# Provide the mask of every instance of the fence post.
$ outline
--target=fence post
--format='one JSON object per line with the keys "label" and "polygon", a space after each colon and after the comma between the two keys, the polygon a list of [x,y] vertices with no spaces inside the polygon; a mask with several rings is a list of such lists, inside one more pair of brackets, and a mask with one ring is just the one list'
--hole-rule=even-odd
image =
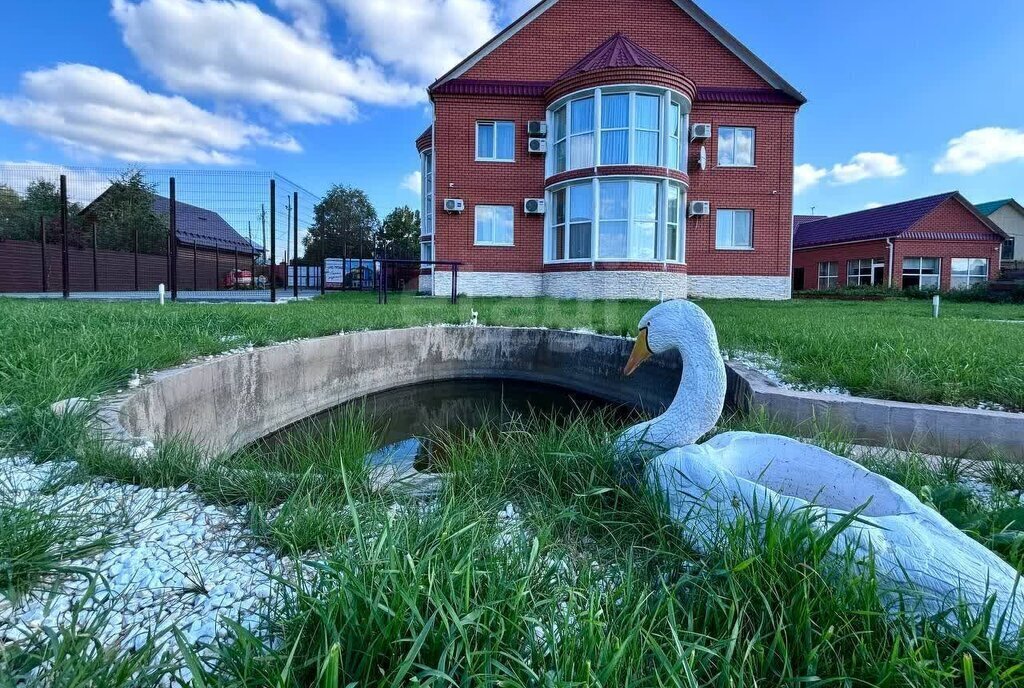
{"label": "fence post", "polygon": [[133,232],[134,263],[134,291],[139,291],[138,267],[139,249],[138,226],[136,225]]}
{"label": "fence post", "polygon": [[60,175],[60,222],[62,237],[62,268],[63,296],[65,299],[70,298],[70,267],[69,263],[67,201],[67,182],[66,175]]}
{"label": "fence post", "polygon": [[298,220],[298,193],[293,191],[293,236],[294,234],[292,259],[293,267],[293,295],[296,299],[299,295],[298,277],[299,271],[297,259],[298,259],[298,245],[299,241]]}
{"label": "fence post", "polygon": [[[322,296],[326,293],[326,259],[324,245],[321,241],[320,254],[321,252],[320,271],[320,292]],[[344,269],[344,261],[343,263],[343,271]]]}
{"label": "fence post", "polygon": [[171,286],[171,295],[172,301],[177,301],[177,253],[178,245],[176,217],[176,182],[173,176],[169,178],[169,195],[170,199],[169,216],[169,237],[168,237],[170,253],[170,271],[169,278]]}
{"label": "fence post", "polygon": [[93,249],[92,253],[93,281],[94,292],[99,292],[98,279],[98,235],[97,224],[94,220],[92,228]]}
{"label": "fence post", "polygon": [[220,281],[219,274],[220,270],[219,251],[219,244],[215,246],[215,290],[220,291]]}
{"label": "fence post", "polygon": [[48,268],[47,263],[46,240],[45,218],[40,215],[39,222],[41,245],[42,281],[42,288],[43,292],[48,292]]}
{"label": "fence post", "polygon": [[270,181],[270,301],[275,303],[277,299],[276,288],[276,180],[272,178]]}
{"label": "fence post", "polygon": [[198,273],[197,240],[193,240],[193,291],[198,291],[198,283],[197,279]]}
{"label": "fence post", "polygon": [[452,264],[452,295],[451,297],[453,305],[456,305],[458,300],[457,293],[458,271],[458,264]]}

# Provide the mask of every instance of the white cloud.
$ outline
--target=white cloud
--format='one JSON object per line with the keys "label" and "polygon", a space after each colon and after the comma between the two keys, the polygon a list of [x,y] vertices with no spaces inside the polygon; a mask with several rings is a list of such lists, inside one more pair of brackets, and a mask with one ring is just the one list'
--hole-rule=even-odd
{"label": "white cloud", "polygon": [[58,185],[60,175],[66,175],[69,201],[84,205],[88,204],[110,186],[109,175],[101,171],[87,168],[75,168],[35,161],[0,161],[0,185],[6,186],[23,195],[30,184],[38,180],[46,180]]}
{"label": "white cloud", "polygon": [[879,202],[872,201],[865,204],[862,208],[866,210],[878,208],[883,206],[883,204]]}
{"label": "white cloud", "polygon": [[292,16],[293,20],[292,25],[304,39],[326,42],[325,26],[327,18],[327,11],[320,0],[273,0],[274,5],[281,11]]}
{"label": "white cloud", "polygon": [[950,173],[975,174],[993,165],[1018,160],[1024,160],[1024,130],[995,127],[986,127],[968,131],[962,135],[949,141],[944,156],[932,166],[935,173]]}
{"label": "white cloud", "polygon": [[854,155],[848,163],[842,164],[835,164],[830,171],[830,177],[834,184],[849,184],[873,178],[896,177],[901,176],[906,173],[906,169],[897,156],[878,152],[863,152]]}
{"label": "white cloud", "polygon": [[63,64],[53,68],[22,74],[22,95],[0,99],[0,121],[29,130],[68,147],[96,155],[132,162],[155,163],[186,162],[200,164],[234,164],[238,162],[237,153],[250,146],[265,146],[293,152],[301,149],[293,137],[273,135],[265,129],[235,118],[214,114],[196,106],[183,98],[152,93],[112,72],[81,64]]}
{"label": "white cloud", "polygon": [[829,173],[824,168],[818,168],[808,163],[804,163],[796,166],[794,169],[794,193],[799,194],[816,185]]}
{"label": "white cloud", "polygon": [[453,67],[466,56],[489,40],[498,31],[497,20],[504,7],[484,0],[405,0],[399,3],[392,0],[330,0],[345,16],[349,30],[358,35],[364,48],[379,61],[409,75],[420,83],[429,83]]}
{"label": "white cloud", "polygon": [[[423,101],[426,95],[419,86],[389,78],[371,58],[364,56],[349,59],[338,57],[328,44],[304,37],[313,28],[318,31],[316,15],[309,15],[307,2],[288,1],[281,5],[296,13],[306,7],[299,29],[263,12],[253,3],[210,0],[112,0],[112,16],[121,27],[124,42],[142,64],[173,90],[268,106],[290,121],[310,123],[354,119],[359,102],[384,105],[405,105]],[[415,60],[425,38],[410,36],[397,41],[411,52],[407,59]],[[389,39],[401,37],[401,26],[393,25],[386,31]],[[389,13],[402,15],[390,5]]]}
{"label": "white cloud", "polygon": [[421,194],[422,184],[422,175],[421,171],[417,170],[406,175],[400,184],[401,188],[411,191],[418,196]]}

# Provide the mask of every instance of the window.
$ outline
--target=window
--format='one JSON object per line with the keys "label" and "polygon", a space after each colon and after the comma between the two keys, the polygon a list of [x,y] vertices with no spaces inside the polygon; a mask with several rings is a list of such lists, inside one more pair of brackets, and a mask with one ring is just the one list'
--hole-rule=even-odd
{"label": "window", "polygon": [[671,183],[668,187],[667,199],[666,236],[666,259],[670,261],[679,261],[679,242],[680,235],[681,213],[684,205],[683,201],[681,187]]}
{"label": "window", "polygon": [[594,97],[572,101],[570,105],[569,134],[569,169],[576,169],[593,166],[594,162]]}
{"label": "window", "polygon": [[718,209],[716,215],[716,249],[749,249],[753,248],[752,238],[753,210]]}
{"label": "window", "polygon": [[[569,184],[551,192],[546,258],[550,261],[575,260],[660,260],[679,261],[683,245],[685,193],[679,184],[645,179],[596,179]],[[662,201],[666,202],[667,218],[662,222]]]}
{"label": "window", "polygon": [[853,286],[868,286],[880,284],[884,281],[884,262],[880,259],[860,259],[848,261],[847,272],[847,284]]}
{"label": "window", "polygon": [[668,125],[668,142],[667,159],[666,163],[669,168],[679,170],[683,169],[680,163],[685,160],[682,145],[683,117],[680,104],[674,101],[670,106],[670,111]]}
{"label": "window", "polygon": [[[601,165],[621,165],[630,164],[669,167],[675,169],[686,169],[683,155],[685,123],[690,103],[667,89],[651,92],[623,90],[621,86],[593,90],[590,94],[569,100],[549,111],[551,126],[549,161],[549,174]],[[668,138],[667,152],[662,151]]]}
{"label": "window", "polygon": [[497,206],[477,205],[475,211],[475,245],[513,246],[513,220],[514,210],[512,206]]}
{"label": "window", "polygon": [[832,262],[822,262],[818,264],[818,279],[817,288],[821,290],[838,288],[838,262]]}
{"label": "window", "polygon": [[477,123],[476,139],[476,160],[481,161],[497,161],[510,162],[514,161],[515,147],[515,123],[510,121],[485,121]]}
{"label": "window", "polygon": [[1015,250],[1015,239],[1012,237],[1005,240],[1002,246],[1001,260],[1008,261],[1014,260]]}
{"label": "window", "polygon": [[[432,241],[428,241],[420,243],[420,260],[426,262],[430,262],[434,260],[433,246],[434,246]],[[424,267],[433,267],[431,266],[421,266]]]}
{"label": "window", "polygon": [[626,164],[628,160],[629,146],[629,94],[605,95],[602,99],[601,124],[601,164]]}
{"label": "window", "polygon": [[912,257],[903,259],[903,270],[902,283],[904,289],[914,288],[925,289],[939,289],[940,280],[940,258]]}
{"label": "window", "polygon": [[432,236],[434,227],[433,171],[433,162],[432,151],[427,151],[422,155],[421,185],[422,183],[421,195],[423,200],[421,214],[422,218],[421,231],[421,236]]}
{"label": "window", "polygon": [[733,166],[737,167],[754,165],[754,140],[755,132],[754,128],[736,127],[718,127],[718,166]]}
{"label": "window", "polygon": [[633,164],[656,166],[659,165],[661,97],[636,93],[634,105],[635,126]]}
{"label": "window", "polygon": [[954,258],[951,262],[951,289],[958,289],[967,288],[973,285],[988,282],[988,260],[983,258]]}

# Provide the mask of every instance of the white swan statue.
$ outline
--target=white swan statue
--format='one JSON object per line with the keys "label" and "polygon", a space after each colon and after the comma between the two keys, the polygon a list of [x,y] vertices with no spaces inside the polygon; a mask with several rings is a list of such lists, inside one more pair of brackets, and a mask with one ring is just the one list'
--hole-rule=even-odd
{"label": "white swan statue", "polygon": [[783,514],[805,509],[823,529],[861,508],[856,518],[833,543],[833,552],[854,548],[860,562],[873,552],[876,574],[887,605],[955,623],[952,612],[961,607],[976,615],[992,603],[990,631],[1005,642],[1017,642],[1024,619],[1024,590],[1016,570],[989,549],[966,535],[904,488],[850,460],[787,437],[747,432],[725,432],[700,445],[695,443],[713,428],[723,409],[726,391],[726,373],[713,323],[703,310],[689,301],[675,300],[656,305],[639,322],[639,333],[624,373],[629,375],[650,355],[678,350],[683,362],[682,380],[672,403],[662,415],[627,429],[617,440],[621,454],[653,456],[644,469],[644,478],[651,487],[663,493],[672,518],[680,523],[699,551],[713,548],[723,523],[764,514],[768,508]]}

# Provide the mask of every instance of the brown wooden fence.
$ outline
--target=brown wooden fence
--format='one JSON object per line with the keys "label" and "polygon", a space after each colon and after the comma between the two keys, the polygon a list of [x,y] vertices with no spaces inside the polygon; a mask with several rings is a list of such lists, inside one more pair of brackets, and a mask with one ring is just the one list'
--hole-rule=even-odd
{"label": "brown wooden fence", "polygon": [[[68,248],[70,283],[71,292],[156,290],[159,284],[169,285],[168,256],[107,250]],[[63,291],[61,248],[60,244],[46,244],[45,249],[46,272],[43,271],[43,246],[36,242],[0,240],[0,293],[31,293],[48,291],[59,292]],[[236,268],[252,272],[255,268],[252,256],[229,251],[218,251],[180,243],[177,257],[179,290],[213,291],[224,288],[225,277]]]}

